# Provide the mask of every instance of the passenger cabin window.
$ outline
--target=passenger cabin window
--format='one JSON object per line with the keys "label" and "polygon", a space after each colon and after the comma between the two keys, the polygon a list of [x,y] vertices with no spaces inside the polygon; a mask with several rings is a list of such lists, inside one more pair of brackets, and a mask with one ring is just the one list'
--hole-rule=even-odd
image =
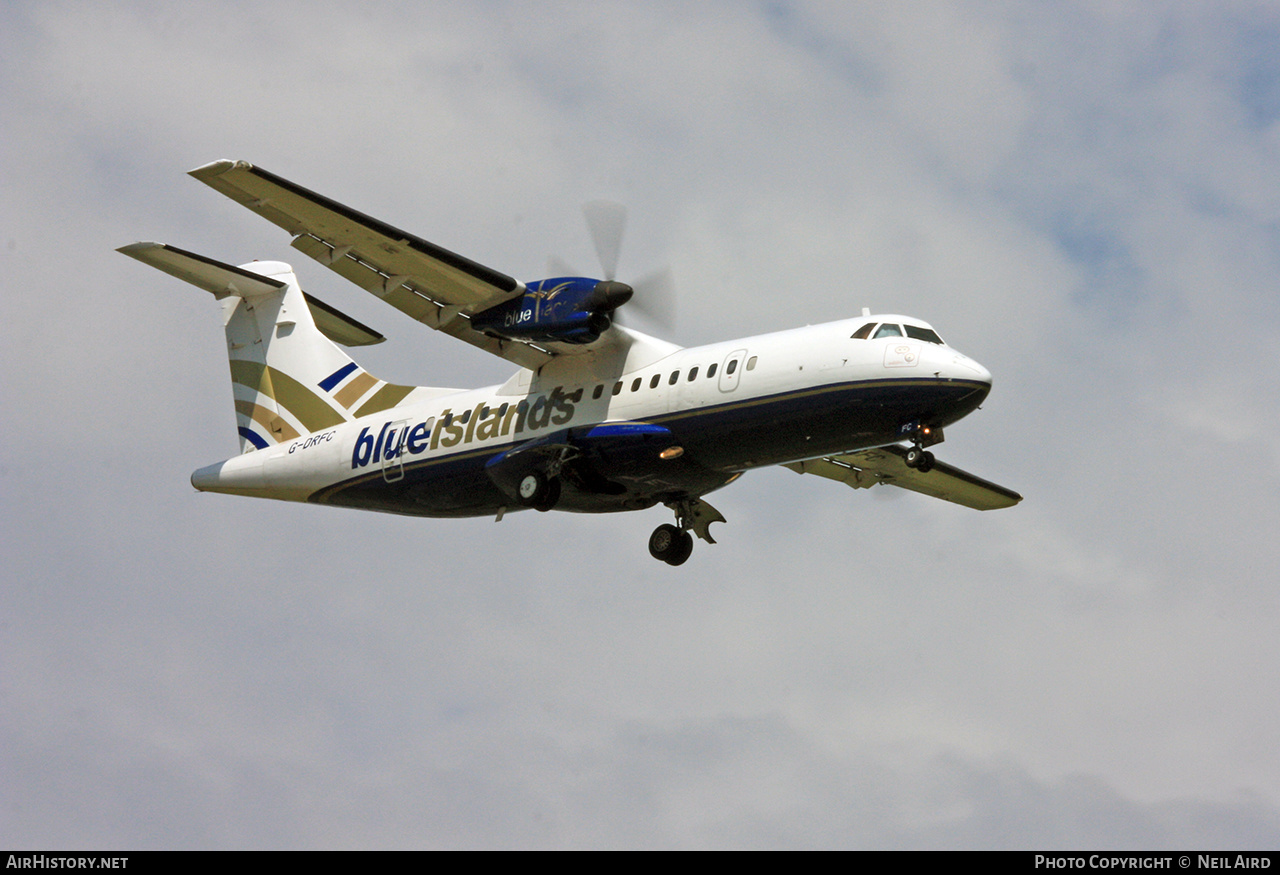
{"label": "passenger cabin window", "polygon": [[675,385],[678,381],[680,372],[678,370],[671,373],[668,382],[669,385]]}
{"label": "passenger cabin window", "polygon": [[691,369],[689,373],[688,380],[691,381],[695,380],[697,376],[699,368],[696,366]]}
{"label": "passenger cabin window", "polygon": [[617,381],[613,387],[612,394],[616,396],[621,393],[624,385],[622,381]]}
{"label": "passenger cabin window", "polygon": [[717,363],[713,363],[708,367],[707,374],[707,378],[714,378],[718,365]]}
{"label": "passenger cabin window", "polygon": [[854,339],[867,339],[870,335],[876,323],[872,322],[864,325],[857,330],[851,337]]}
{"label": "passenger cabin window", "polygon": [[592,397],[594,401],[602,396],[604,387],[603,384],[599,384],[594,388]]}
{"label": "passenger cabin window", "polygon": [[738,359],[732,359],[727,363],[726,368],[726,375],[731,375],[735,372],[738,363]]}
{"label": "passenger cabin window", "polygon": [[655,374],[651,377],[650,384],[650,388],[652,389],[657,387],[660,381],[660,374]]}
{"label": "passenger cabin window", "polygon": [[940,345],[944,345],[940,337],[931,329],[907,324],[904,327],[908,337]]}
{"label": "passenger cabin window", "polygon": [[746,364],[746,370],[750,371],[755,369],[758,360],[758,356],[751,356],[748,360]]}
{"label": "passenger cabin window", "polygon": [[638,377],[633,380],[631,387],[631,392],[636,392],[640,389],[642,382],[642,378]]}
{"label": "passenger cabin window", "polygon": [[886,337],[902,337],[902,332],[899,326],[895,324],[884,323],[875,333],[874,338],[878,339]]}

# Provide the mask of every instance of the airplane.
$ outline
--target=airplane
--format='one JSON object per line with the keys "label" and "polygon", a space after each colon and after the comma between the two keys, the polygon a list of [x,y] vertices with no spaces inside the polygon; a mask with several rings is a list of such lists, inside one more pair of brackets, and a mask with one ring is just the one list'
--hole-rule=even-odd
{"label": "airplane", "polygon": [[715,544],[709,526],[726,518],[703,498],[753,469],[777,465],[862,488],[891,485],[984,511],[1016,505],[1021,495],[935,459],[929,448],[945,440],[944,430],[979,407],[992,387],[990,371],[945,343],[929,323],[905,315],[873,314],[685,349],[618,323],[617,312],[634,294],[601,255],[605,278],[562,276],[525,283],[365,215],[244,161],[220,160],[189,171],[192,176],[288,231],[294,247],[421,323],[501,357],[520,368],[503,384],[473,390],[391,384],[366,371],[341,348],[381,343],[385,336],[303,291],[291,266],[266,260],[234,266],[164,244],[141,241],[117,250],[213,294],[222,307],[241,453],[190,475],[197,490],[429,517],[494,516],[525,508],[591,513],[643,510],[663,503],[676,519],[653,530],[647,547],[654,558],[676,567],[690,558],[695,536]]}

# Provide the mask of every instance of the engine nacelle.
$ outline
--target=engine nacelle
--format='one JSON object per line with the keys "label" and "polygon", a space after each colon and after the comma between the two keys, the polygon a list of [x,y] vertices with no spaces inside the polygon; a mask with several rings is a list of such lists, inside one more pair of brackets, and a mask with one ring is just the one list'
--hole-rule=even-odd
{"label": "engine nacelle", "polygon": [[523,295],[471,316],[471,326],[492,336],[529,341],[560,342],[583,344],[594,342],[611,324],[613,311],[630,299],[634,290],[625,283],[579,277],[565,277],[542,280],[528,285]]}

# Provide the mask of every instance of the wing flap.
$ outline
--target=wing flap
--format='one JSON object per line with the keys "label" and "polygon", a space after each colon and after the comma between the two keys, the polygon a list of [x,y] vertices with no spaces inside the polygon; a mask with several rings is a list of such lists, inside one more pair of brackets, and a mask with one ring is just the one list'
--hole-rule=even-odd
{"label": "wing flap", "polygon": [[814,474],[844,483],[854,488],[868,488],[879,483],[892,485],[979,510],[990,510],[1014,506],[1023,499],[1020,494],[942,462],[936,462],[930,471],[922,472],[907,466],[905,462],[906,450],[899,446],[888,446],[863,451],[788,464],[784,466],[802,474]]}

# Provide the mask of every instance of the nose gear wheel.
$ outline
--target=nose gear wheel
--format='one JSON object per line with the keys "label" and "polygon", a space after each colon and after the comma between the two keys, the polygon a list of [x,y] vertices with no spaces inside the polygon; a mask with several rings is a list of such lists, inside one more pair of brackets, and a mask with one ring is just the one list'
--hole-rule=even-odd
{"label": "nose gear wheel", "polygon": [[923,449],[918,446],[914,446],[907,450],[904,459],[904,463],[910,468],[916,469],[922,473],[926,473],[932,469],[936,461],[933,453]]}

